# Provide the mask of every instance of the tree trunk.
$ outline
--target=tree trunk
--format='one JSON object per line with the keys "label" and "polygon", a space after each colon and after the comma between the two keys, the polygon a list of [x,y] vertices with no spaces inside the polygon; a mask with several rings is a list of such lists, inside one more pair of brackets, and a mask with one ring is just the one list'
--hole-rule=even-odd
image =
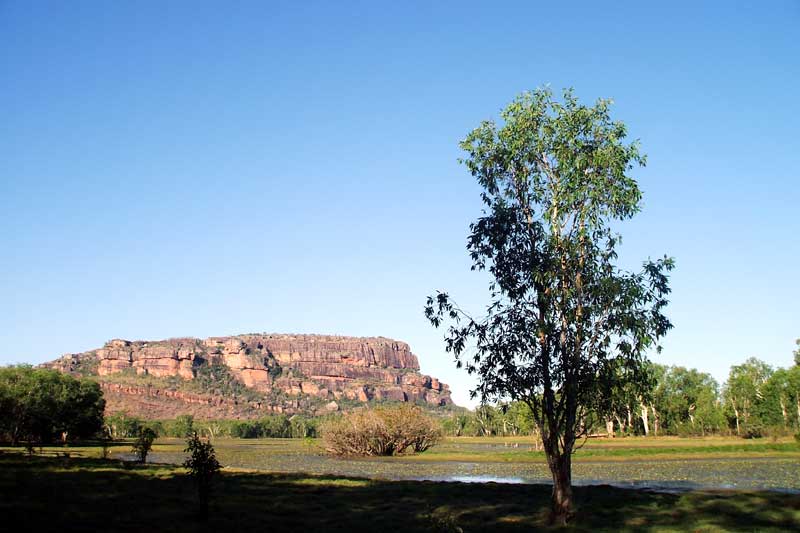
{"label": "tree trunk", "polygon": [[626,405],[627,419],[627,423],[628,431],[630,431],[633,429],[632,426],[633,419],[632,418],[632,411],[630,405]]}
{"label": "tree trunk", "polygon": [[785,398],[781,396],[779,399],[780,404],[782,413],[784,427],[788,427],[788,417]]}
{"label": "tree trunk", "polygon": [[607,418],[606,421],[606,428],[607,434],[609,438],[613,438],[614,436],[614,423],[613,419]]}
{"label": "tree trunk", "polygon": [[658,437],[659,426],[660,424],[659,415],[654,406],[651,405],[650,408],[652,410],[654,419],[654,433],[655,437]]}
{"label": "tree trunk", "polygon": [[740,427],[739,414],[738,410],[734,401],[733,403],[732,401],[732,406],[735,415],[736,429],[737,436],[740,435]]}
{"label": "tree trunk", "polygon": [[553,479],[552,506],[550,520],[552,524],[559,525],[566,525],[572,515],[572,508],[573,498],[571,482],[571,451],[565,451],[560,456],[549,458],[548,462]]}
{"label": "tree trunk", "polygon": [[800,426],[800,393],[799,391],[796,397],[797,411],[797,422],[799,428]]}
{"label": "tree trunk", "polygon": [[649,435],[648,412],[647,406],[643,403],[640,404],[641,413],[641,417],[643,424],[644,428],[645,436]]}
{"label": "tree trunk", "polygon": [[623,419],[616,415],[614,415],[615,420],[616,418],[617,424],[623,436],[624,436],[625,430],[625,425]]}

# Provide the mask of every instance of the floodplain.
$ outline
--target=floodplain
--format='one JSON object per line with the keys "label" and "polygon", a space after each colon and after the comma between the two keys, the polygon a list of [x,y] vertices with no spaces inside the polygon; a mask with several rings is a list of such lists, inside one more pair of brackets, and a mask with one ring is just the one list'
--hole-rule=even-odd
{"label": "floodplain", "polygon": [[[182,467],[184,443],[178,439],[158,439],[145,466],[131,463],[130,442],[117,442],[110,450],[110,459],[102,459],[100,446],[47,447],[28,457],[21,448],[0,448],[0,509],[11,522],[39,530],[86,531],[102,528],[132,532],[152,528],[165,531],[197,531],[211,529],[287,531],[291,530],[370,531],[393,523],[408,531],[520,531],[546,527],[550,488],[544,455],[530,438],[451,438],[420,455],[380,458],[336,458],[325,455],[316,439],[218,439],[214,443],[224,469],[215,491],[208,523],[198,521],[191,483]],[[568,531],[783,531],[800,529],[800,445],[788,439],[779,440],[722,438],[690,439],[666,438],[591,439],[575,454],[573,465],[577,514]]]}

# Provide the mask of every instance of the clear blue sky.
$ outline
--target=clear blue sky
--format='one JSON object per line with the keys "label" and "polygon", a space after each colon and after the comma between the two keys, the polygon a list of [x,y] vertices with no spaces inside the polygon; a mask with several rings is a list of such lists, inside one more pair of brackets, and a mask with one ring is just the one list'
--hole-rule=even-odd
{"label": "clear blue sky", "polygon": [[45,361],[61,354],[98,347],[110,338],[151,339],[267,331],[389,336],[410,342],[424,369],[450,383],[462,405],[471,382],[444,351],[440,332],[431,328],[421,313],[426,294],[448,289],[464,307],[479,311],[486,296],[484,278],[471,272],[464,247],[468,223],[479,214],[478,189],[458,162],[458,141],[482,119],[494,117],[519,92],[545,84],[574,87],[581,98],[614,97],[616,118],[626,121],[650,158],[648,167],[637,174],[645,193],[644,212],[625,227],[624,263],[668,253],[677,259],[670,314],[675,326],[656,361],[700,368],[723,380],[730,365],[755,355],[774,365],[789,366],[795,338],[800,337],[800,142],[798,136],[800,69],[800,1],[673,3],[645,9],[638,3],[571,2],[569,9],[533,2],[454,3],[226,2],[0,2],[0,363]]}

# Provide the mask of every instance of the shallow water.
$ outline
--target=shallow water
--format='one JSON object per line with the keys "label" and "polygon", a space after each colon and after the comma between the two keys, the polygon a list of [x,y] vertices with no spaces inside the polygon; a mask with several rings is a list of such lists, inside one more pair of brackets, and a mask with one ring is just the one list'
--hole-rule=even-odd
{"label": "shallow water", "polygon": [[[282,473],[298,472],[397,480],[415,480],[546,484],[552,482],[547,466],[542,462],[489,461],[485,462],[475,461],[421,460],[397,458],[339,459],[322,454],[317,447],[296,442],[262,440],[257,442],[226,441],[215,444],[219,459],[224,466]],[[698,489],[761,489],[800,492],[800,461],[794,457],[759,457],[744,458],[702,458],[659,460],[636,458],[621,460],[581,460],[573,463],[573,481],[575,485],[591,485],[604,484],[622,487],[674,492]],[[150,454],[150,461],[178,464],[186,457],[176,445]],[[470,449],[483,444],[457,444],[460,449]]]}

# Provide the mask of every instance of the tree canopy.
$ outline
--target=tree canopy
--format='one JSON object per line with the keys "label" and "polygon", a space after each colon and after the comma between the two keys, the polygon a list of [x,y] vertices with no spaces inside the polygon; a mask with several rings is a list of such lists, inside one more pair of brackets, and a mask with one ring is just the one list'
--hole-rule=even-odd
{"label": "tree canopy", "polygon": [[105,403],[100,387],[95,381],[79,380],[54,370],[20,366],[0,367],[0,438],[15,444],[21,441],[32,443],[48,443],[56,439],[85,438],[93,436],[102,429]]}

